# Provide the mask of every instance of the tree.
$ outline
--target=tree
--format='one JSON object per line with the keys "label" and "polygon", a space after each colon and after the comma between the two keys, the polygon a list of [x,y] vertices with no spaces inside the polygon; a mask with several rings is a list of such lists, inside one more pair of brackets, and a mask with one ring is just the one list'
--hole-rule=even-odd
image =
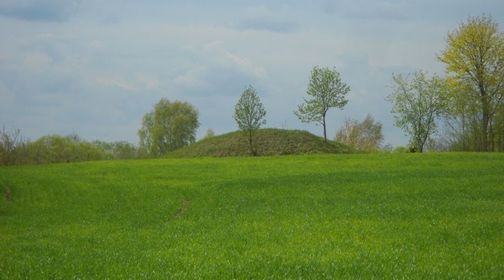
{"label": "tree", "polygon": [[360,123],[356,120],[346,120],[344,126],[337,131],[335,140],[350,146],[360,151],[370,152],[374,152],[378,150],[382,141],[383,141],[382,124],[376,121],[369,113],[364,120]]}
{"label": "tree", "polygon": [[159,156],[163,154],[194,142],[196,130],[199,125],[197,111],[190,103],[177,101],[171,102],[163,97],[154,107],[154,110],[144,115],[141,128],[138,132],[140,139],[140,146],[147,151],[150,156]]}
{"label": "tree", "polygon": [[304,103],[298,106],[298,108],[295,112],[295,115],[303,122],[315,122],[323,125],[324,139],[327,143],[326,122],[326,115],[329,109],[334,107],[338,108],[342,108],[349,102],[345,98],[350,89],[351,88],[342,81],[339,72],[333,69],[315,66],[312,70],[307,92],[309,99],[304,99]]}
{"label": "tree", "polygon": [[481,135],[480,131],[481,125],[479,110],[479,105],[472,101],[470,97],[473,93],[471,87],[452,78],[448,77],[446,81],[448,90],[447,101],[447,113],[444,117],[444,123],[443,132],[437,140],[437,144],[442,146],[443,150],[460,151],[475,151],[479,149],[480,143],[478,139]]}
{"label": "tree", "polygon": [[[493,21],[491,17],[483,16],[479,17],[470,17],[466,23],[462,23],[459,27],[448,35],[446,48],[439,57],[439,60],[446,64],[446,71],[450,74],[453,79],[469,88],[469,94],[460,94],[458,98],[466,98],[468,102],[478,105],[478,110],[480,142],[479,149],[483,151],[488,151],[493,150],[494,136],[494,128],[503,126],[500,124],[495,124],[496,119],[495,117],[503,103],[504,89],[504,34],[498,30],[498,24]],[[499,134],[503,134],[501,130]]]}
{"label": "tree", "polygon": [[96,145],[102,149],[106,152],[107,158],[114,159],[124,160],[125,159],[133,159],[138,158],[138,148],[134,145],[125,141],[107,142],[95,140],[92,144]]}
{"label": "tree", "polygon": [[266,112],[255,90],[252,86],[248,86],[242,94],[240,98],[235,106],[235,112],[233,117],[237,123],[240,130],[245,133],[248,137],[248,142],[250,151],[253,156],[257,155],[256,151],[253,144],[253,138],[255,131],[259,129],[262,124],[263,126],[266,122],[265,118]]}
{"label": "tree", "polygon": [[430,79],[428,79],[426,73],[422,71],[417,71],[411,80],[407,78],[403,78],[402,75],[393,75],[393,92],[387,99],[392,102],[393,107],[392,111],[395,119],[395,125],[402,129],[410,135],[410,144],[413,150],[423,151],[425,143],[436,130],[436,119],[442,115],[446,109],[446,85],[445,81],[435,75]]}
{"label": "tree", "polygon": [[19,129],[8,131],[3,126],[0,132],[0,164],[9,165],[19,163],[22,159],[20,158],[20,154],[23,149],[26,145],[26,142],[21,135],[21,131]]}

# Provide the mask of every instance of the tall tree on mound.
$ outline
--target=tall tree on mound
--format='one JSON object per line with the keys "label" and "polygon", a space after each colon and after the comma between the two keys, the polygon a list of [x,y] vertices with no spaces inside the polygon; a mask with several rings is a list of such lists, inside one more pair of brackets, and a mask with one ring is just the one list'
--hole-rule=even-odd
{"label": "tall tree on mound", "polygon": [[142,127],[138,132],[140,139],[140,146],[148,152],[152,156],[158,156],[174,150],[181,147],[195,142],[195,133],[199,125],[198,118],[198,113],[192,105],[186,102],[177,101],[171,102],[163,97],[155,106],[154,110],[146,114],[143,118]]}
{"label": "tall tree on mound", "polygon": [[342,108],[349,102],[346,98],[347,93],[350,92],[350,87],[341,80],[340,74],[336,70],[325,67],[321,67],[315,66],[312,70],[307,92],[310,98],[308,99],[304,99],[304,103],[298,106],[298,110],[295,111],[296,116],[303,122],[315,122],[323,125],[324,139],[327,143],[326,120],[326,115],[329,109],[334,107],[338,108]]}
{"label": "tall tree on mound", "polygon": [[[493,144],[498,136],[503,134],[500,128],[498,115],[504,106],[504,33],[499,31],[498,24],[488,16],[470,18],[466,23],[461,24],[456,30],[448,34],[447,47],[438,58],[445,63],[447,71],[455,81],[464,86],[469,91],[459,91],[455,101],[460,104],[462,99],[468,104],[476,104],[479,108],[477,115],[480,125],[479,131],[480,137],[479,151],[490,151],[494,149]],[[494,130],[498,134],[495,138]]]}
{"label": "tall tree on mound", "polygon": [[257,151],[255,149],[253,144],[253,140],[254,132],[260,128],[260,126],[265,124],[266,120],[264,119],[266,112],[257,94],[255,89],[249,85],[242,94],[240,98],[235,106],[235,112],[233,117],[237,123],[240,130],[245,133],[248,137],[248,141],[250,152],[253,156],[257,155]]}

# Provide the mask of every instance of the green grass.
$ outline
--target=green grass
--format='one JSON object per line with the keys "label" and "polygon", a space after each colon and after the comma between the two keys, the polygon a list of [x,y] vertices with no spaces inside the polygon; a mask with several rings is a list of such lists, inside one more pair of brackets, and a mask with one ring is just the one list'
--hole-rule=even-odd
{"label": "green grass", "polygon": [[[323,138],[314,135],[306,131],[297,130],[274,129],[270,128],[256,131],[253,139],[258,155],[265,156],[303,154],[310,154],[347,153],[351,151],[349,147],[343,144],[332,141],[324,142]],[[208,138],[170,153],[167,157],[213,157],[236,156],[246,156],[251,155],[247,136],[239,131],[229,133]]]}
{"label": "green grass", "polygon": [[0,168],[0,279],[103,279],[107,278],[214,279],[253,279],[412,278],[434,279],[450,278],[504,279],[504,154],[444,154],[311,155],[307,156],[143,160],[139,161],[109,161]]}

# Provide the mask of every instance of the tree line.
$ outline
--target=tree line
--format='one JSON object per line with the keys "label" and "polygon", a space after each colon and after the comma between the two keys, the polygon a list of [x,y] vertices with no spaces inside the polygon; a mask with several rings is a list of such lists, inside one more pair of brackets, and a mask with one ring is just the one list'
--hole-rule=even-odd
{"label": "tree line", "polygon": [[[504,34],[498,29],[498,25],[490,16],[470,17],[470,18],[453,31],[448,33],[447,45],[437,59],[445,64],[447,77],[443,78],[436,75],[429,77],[424,71],[419,70],[410,77],[404,77],[400,75],[393,75],[393,93],[388,97],[393,105],[393,113],[396,120],[395,124],[406,132],[410,137],[410,147],[421,152],[429,141],[434,144],[433,149],[444,150],[471,151],[504,151]],[[444,126],[444,131],[438,139],[431,138],[440,126]]]}
{"label": "tree line", "polygon": [[127,159],[144,158],[148,156],[146,152],[130,143],[123,141],[112,142],[96,141],[86,141],[75,135],[62,136],[58,135],[49,135],[41,137],[34,141],[30,141],[22,137],[20,130],[9,131],[3,127],[0,131],[0,165],[39,164],[50,163],[113,159]]}
{"label": "tree line", "polygon": [[[391,102],[396,126],[402,129],[409,137],[409,152],[422,152],[427,148],[434,150],[457,151],[481,151],[485,152],[504,151],[504,34],[498,29],[498,25],[490,16],[471,17],[454,30],[448,33],[447,45],[437,59],[446,65],[446,77],[441,77],[435,74],[430,76],[422,69],[408,75],[392,74],[392,92],[386,99]],[[327,143],[326,116],[330,108],[343,108],[348,102],[346,96],[351,88],[342,81],[340,75],[335,69],[316,67],[312,70],[307,91],[308,96],[295,112],[296,116],[303,122],[314,122],[322,125],[324,139]],[[376,151],[380,146],[383,139],[381,124],[368,115],[362,124],[355,120],[346,120],[344,126],[337,131],[336,140],[346,144],[360,151]],[[249,143],[252,143],[252,130],[259,126],[249,125],[245,127],[239,123],[240,129],[248,131]],[[240,109],[251,114],[254,112],[244,108]],[[443,126],[443,132],[438,128]]]}
{"label": "tree line", "polygon": [[[409,137],[408,151],[422,152],[426,149],[450,151],[504,151],[504,36],[490,16],[470,17],[470,18],[448,34],[446,47],[437,58],[446,65],[446,78],[420,70],[407,75],[392,74],[392,92],[386,99],[391,102],[395,125],[403,130]],[[140,146],[124,142],[85,141],[74,135],[66,136],[50,135],[31,141],[24,140],[19,131],[0,131],[0,164],[16,164],[62,162],[89,160],[158,157],[196,141],[196,131],[199,126],[197,109],[188,102],[176,101],[172,102],[163,98],[142,118],[142,125],[138,132]],[[294,112],[300,121],[317,123],[322,126],[324,139],[327,143],[327,112],[332,108],[343,108],[348,102],[347,95],[351,88],[343,81],[339,72],[334,68],[314,66],[311,72],[305,98]],[[356,151],[371,152],[391,149],[381,146],[383,139],[382,124],[369,115],[361,122],[348,118],[336,134],[335,140],[353,147]],[[235,106],[233,117],[247,142],[251,155],[257,155],[254,143],[255,132],[266,123],[266,111],[255,88],[250,85],[242,93]],[[215,133],[210,129],[205,137],[212,137]]]}

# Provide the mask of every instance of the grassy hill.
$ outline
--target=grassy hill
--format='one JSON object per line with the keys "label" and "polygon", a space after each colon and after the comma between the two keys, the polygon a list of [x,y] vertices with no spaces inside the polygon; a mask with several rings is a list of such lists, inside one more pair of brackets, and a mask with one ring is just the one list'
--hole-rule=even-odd
{"label": "grassy hill", "polygon": [[134,161],[106,161],[48,165],[0,167],[0,279],[251,279],[347,279],[392,278],[435,279],[504,279],[504,154],[445,154],[362,154],[224,158],[142,160]]}
{"label": "grassy hill", "polygon": [[[296,130],[272,129],[259,129],[254,137],[255,146],[259,155],[265,156],[278,155],[307,154],[334,153],[346,153],[350,151],[350,148],[340,143],[332,141],[324,142],[323,138],[314,135],[306,131]],[[211,156],[215,157],[234,156],[243,156],[250,155],[248,143],[248,138],[239,131],[229,133],[212,137],[198,141],[192,145],[184,147],[168,155],[170,157],[200,157]]]}

